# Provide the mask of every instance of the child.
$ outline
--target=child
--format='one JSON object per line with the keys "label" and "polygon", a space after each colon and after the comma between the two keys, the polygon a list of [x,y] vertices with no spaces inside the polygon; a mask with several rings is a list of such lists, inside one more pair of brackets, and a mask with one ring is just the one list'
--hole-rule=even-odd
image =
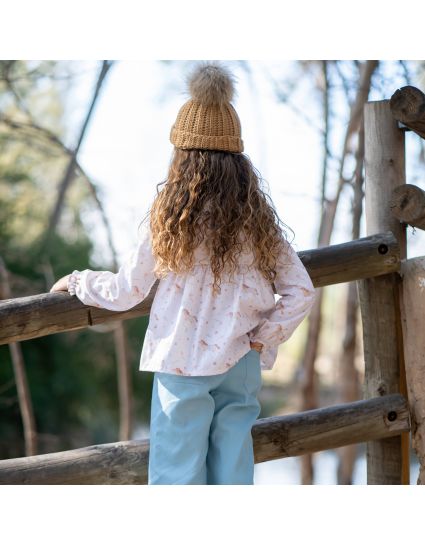
{"label": "child", "polygon": [[[146,298],[156,280],[160,279],[151,310],[140,361],[140,370],[153,371],[148,484],[253,484],[254,460],[251,429],[261,410],[257,395],[261,387],[261,370],[273,368],[279,345],[288,339],[311,309],[315,294],[311,280],[298,256],[286,239],[275,210],[260,187],[260,177],[243,150],[239,117],[231,103],[234,94],[233,75],[221,63],[207,62],[196,65],[188,80],[191,97],[181,108],[169,135],[174,150],[167,177],[148,214],[150,221],[143,223],[142,236],[130,259],[115,274],[108,271],[77,270],[57,282],[50,291],[67,290],[87,305],[118,311],[130,309]],[[276,303],[274,296],[275,290],[281,297]]]}

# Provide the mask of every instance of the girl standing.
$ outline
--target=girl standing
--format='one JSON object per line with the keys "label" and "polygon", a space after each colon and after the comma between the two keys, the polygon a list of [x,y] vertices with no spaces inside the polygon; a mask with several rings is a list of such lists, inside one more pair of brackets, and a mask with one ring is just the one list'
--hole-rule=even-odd
{"label": "girl standing", "polygon": [[[251,429],[261,410],[257,397],[261,385],[261,370],[271,369],[276,359],[278,346],[287,340],[311,309],[315,293],[310,277],[298,256],[287,240],[271,201],[261,188],[259,174],[243,151],[240,120],[231,102],[234,94],[234,77],[225,66],[215,62],[199,63],[187,79],[191,98],[180,109],[170,134],[174,149],[167,176],[143,224],[139,241],[129,260],[115,273],[107,271],[77,270],[59,280],[50,291],[67,290],[85,304],[114,311],[128,310],[146,298],[155,282],[159,280],[141,353],[140,370],[154,372],[150,427],[149,484],[253,484],[254,460]],[[275,303],[274,292],[281,296]]]}

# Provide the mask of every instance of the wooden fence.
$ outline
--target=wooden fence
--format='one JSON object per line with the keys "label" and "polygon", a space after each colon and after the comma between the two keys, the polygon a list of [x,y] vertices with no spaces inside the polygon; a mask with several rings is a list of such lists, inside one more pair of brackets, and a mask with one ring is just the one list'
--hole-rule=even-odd
{"label": "wooden fence", "polygon": [[[252,430],[256,463],[363,442],[367,442],[368,484],[407,484],[409,480],[409,431],[416,432],[418,416],[411,425],[412,416],[425,413],[425,407],[413,397],[414,385],[406,385],[402,321],[403,298],[401,265],[406,259],[405,225],[409,222],[423,228],[425,215],[425,194],[418,193],[405,183],[405,154],[404,131],[410,127],[422,137],[424,96],[414,92],[420,115],[403,116],[403,95],[410,105],[412,88],[406,87],[393,94],[393,99],[366,103],[364,109],[365,139],[366,211],[367,237],[345,243],[298,253],[316,287],[357,280],[362,315],[365,358],[365,399],[351,403],[258,420]],[[147,482],[149,440],[120,442],[86,447],[74,450],[0,461],[0,484],[142,484]],[[64,293],[44,294],[1,301],[0,306],[0,345],[87,327],[110,321],[124,320],[148,314],[157,288],[156,282],[147,298],[139,305],[125,312],[113,312],[83,305],[79,300]]]}

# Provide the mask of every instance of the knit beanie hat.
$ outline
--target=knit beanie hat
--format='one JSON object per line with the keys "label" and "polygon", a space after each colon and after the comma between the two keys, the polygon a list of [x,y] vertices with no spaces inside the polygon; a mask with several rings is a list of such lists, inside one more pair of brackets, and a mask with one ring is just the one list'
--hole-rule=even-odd
{"label": "knit beanie hat", "polygon": [[234,77],[229,70],[218,62],[208,61],[197,65],[187,79],[188,88],[191,98],[180,108],[176,120],[171,129],[170,136],[170,141],[176,148],[187,149],[196,149],[219,150],[233,152],[243,152],[243,141],[241,137],[241,127],[238,115],[231,103],[234,95]]}

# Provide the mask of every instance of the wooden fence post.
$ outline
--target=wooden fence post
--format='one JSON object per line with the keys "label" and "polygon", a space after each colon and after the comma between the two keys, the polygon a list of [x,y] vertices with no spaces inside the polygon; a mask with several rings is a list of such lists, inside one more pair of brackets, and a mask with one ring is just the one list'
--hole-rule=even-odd
{"label": "wooden fence post", "polygon": [[420,463],[417,485],[425,485],[425,398],[424,394],[425,388],[424,358],[425,348],[425,338],[423,334],[423,325],[425,321],[425,256],[405,260],[401,267],[403,279],[402,320],[405,345],[404,344],[408,396],[411,421],[412,445]]}
{"label": "wooden fence post", "polygon": [[[401,278],[399,273],[392,273],[378,277],[358,281],[359,296],[363,327],[365,374],[364,397],[369,398],[400,392],[407,397],[405,377],[401,320],[400,312]],[[401,260],[406,258],[406,242],[405,225],[401,223],[391,214],[390,204],[393,188],[405,183],[405,136],[392,115],[388,100],[367,102],[364,107],[365,139],[365,193],[366,227],[368,235],[388,230],[393,232],[399,243]],[[409,484],[409,434],[405,433],[399,436],[367,443],[367,484]]]}

